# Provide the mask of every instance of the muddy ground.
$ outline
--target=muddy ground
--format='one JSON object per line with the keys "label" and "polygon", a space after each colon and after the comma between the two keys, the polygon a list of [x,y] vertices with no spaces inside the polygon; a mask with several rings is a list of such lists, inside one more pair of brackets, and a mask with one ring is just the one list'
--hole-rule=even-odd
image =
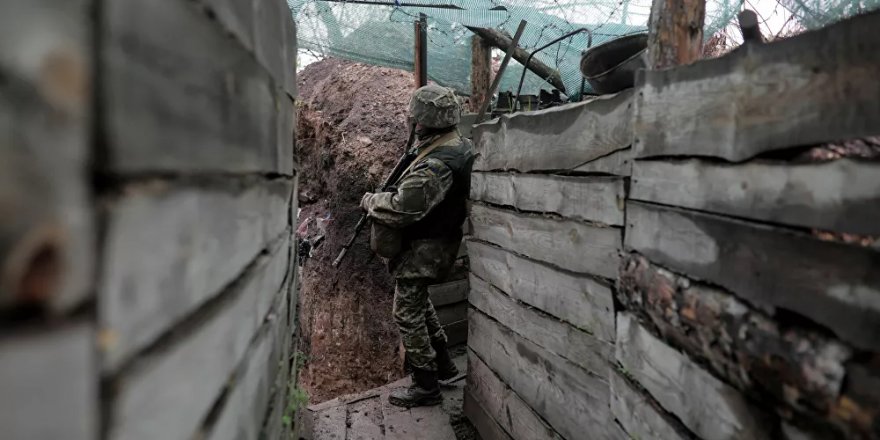
{"label": "muddy ground", "polygon": [[357,242],[340,268],[332,268],[331,263],[342,246],[348,239],[361,212],[358,206],[362,193],[376,189],[395,163],[406,143],[406,110],[413,83],[411,73],[393,69],[375,67],[334,59],[328,59],[309,65],[298,75],[300,99],[297,114],[298,155],[301,167],[299,200],[301,206],[300,221],[313,217],[323,219],[329,217],[325,223],[326,239],[303,265],[300,300],[299,347],[308,361],[299,378],[300,385],[307,390],[313,403],[324,401],[339,395],[367,390],[393,381],[403,376],[400,366],[399,337],[391,316],[393,284],[384,264],[369,251],[367,230]]}

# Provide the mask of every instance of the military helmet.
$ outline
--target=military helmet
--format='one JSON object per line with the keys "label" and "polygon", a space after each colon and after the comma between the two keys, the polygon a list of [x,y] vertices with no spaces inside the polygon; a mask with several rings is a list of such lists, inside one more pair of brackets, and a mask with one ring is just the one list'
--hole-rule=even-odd
{"label": "military helmet", "polygon": [[435,84],[430,84],[418,89],[414,94],[410,102],[409,110],[410,114],[414,121],[425,127],[439,129],[450,127],[458,124],[461,116],[461,109],[459,101],[452,90]]}

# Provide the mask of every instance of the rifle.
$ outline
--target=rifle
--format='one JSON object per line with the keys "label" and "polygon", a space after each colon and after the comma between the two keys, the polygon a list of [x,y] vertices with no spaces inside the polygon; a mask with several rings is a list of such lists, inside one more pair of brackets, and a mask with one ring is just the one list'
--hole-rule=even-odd
{"label": "rifle", "polygon": [[[410,131],[406,146],[403,154],[393,169],[377,192],[385,192],[399,180],[402,174],[409,166],[416,156],[411,150],[415,139],[415,124],[411,124]],[[361,215],[355,227],[354,231],[351,237],[343,247],[338,255],[331,265],[334,267],[338,267],[354,243],[364,227],[367,223],[368,217],[366,213]]]}

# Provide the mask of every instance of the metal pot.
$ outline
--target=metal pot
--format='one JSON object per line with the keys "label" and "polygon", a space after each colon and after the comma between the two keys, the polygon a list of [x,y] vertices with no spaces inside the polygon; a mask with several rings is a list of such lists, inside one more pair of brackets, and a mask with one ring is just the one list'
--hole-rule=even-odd
{"label": "metal pot", "polygon": [[636,70],[645,68],[647,64],[645,58],[648,37],[647,33],[641,33],[626,36],[607,42],[589,49],[582,57],[580,67],[582,73],[595,92],[599,94],[609,94],[633,87]]}

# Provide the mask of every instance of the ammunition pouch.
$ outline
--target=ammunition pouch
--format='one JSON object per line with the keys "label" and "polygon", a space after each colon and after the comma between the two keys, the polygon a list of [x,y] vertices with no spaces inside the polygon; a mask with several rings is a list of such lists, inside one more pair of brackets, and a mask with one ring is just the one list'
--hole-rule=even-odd
{"label": "ammunition pouch", "polygon": [[371,229],[370,246],[373,251],[380,256],[386,258],[392,258],[398,255],[402,249],[402,241],[403,237],[401,231],[375,222],[371,222]]}

